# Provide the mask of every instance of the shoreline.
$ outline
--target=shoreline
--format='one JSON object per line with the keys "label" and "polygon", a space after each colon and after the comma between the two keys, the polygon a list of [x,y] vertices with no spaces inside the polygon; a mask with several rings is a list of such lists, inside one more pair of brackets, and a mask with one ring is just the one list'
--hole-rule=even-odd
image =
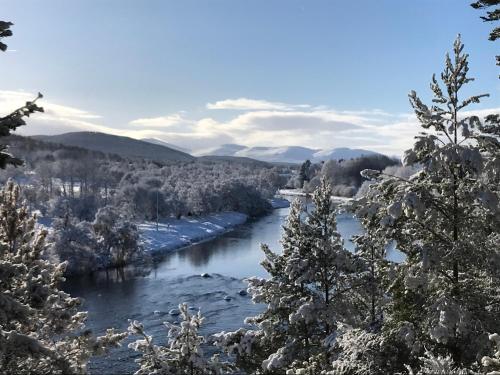
{"label": "shoreline", "polygon": [[[209,241],[217,238],[248,222],[252,217],[239,212],[228,211],[196,217],[176,219],[165,219],[158,222],[158,230],[156,230],[156,222],[142,222],[136,224],[140,233],[140,243],[143,247],[145,253],[154,256],[160,256],[169,252],[180,250],[196,244]],[[280,198],[274,198],[269,200],[273,209],[287,208],[291,204],[288,200]]]}
{"label": "shoreline", "polygon": [[215,214],[211,214],[199,217],[161,220],[158,224],[158,230],[156,230],[156,222],[144,222],[136,224],[140,233],[140,243],[146,253],[154,256],[188,247],[198,243],[208,241],[216,238],[232,230],[239,225],[245,224],[248,220],[249,216],[245,214],[237,212],[222,212]]}

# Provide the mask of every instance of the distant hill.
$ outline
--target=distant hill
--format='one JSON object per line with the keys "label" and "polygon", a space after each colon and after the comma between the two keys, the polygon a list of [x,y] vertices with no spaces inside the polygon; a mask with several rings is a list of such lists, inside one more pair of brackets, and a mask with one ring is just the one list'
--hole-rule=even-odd
{"label": "distant hill", "polygon": [[201,151],[197,154],[204,156],[212,155],[213,156],[235,156],[236,153],[247,148],[247,147],[241,145],[235,144],[223,144],[223,145],[204,150]]}
{"label": "distant hill", "polygon": [[235,144],[227,144],[218,147],[198,152],[198,155],[245,157],[272,163],[293,163],[298,164],[308,159],[314,162],[318,162],[333,159],[350,159],[359,157],[365,155],[373,155],[378,153],[368,150],[344,148],[336,148],[329,150],[323,150],[297,146],[279,147],[247,147]]}
{"label": "distant hill", "polygon": [[91,150],[115,154],[125,157],[134,158],[141,158],[164,162],[169,161],[191,161],[196,159],[190,154],[161,145],[148,142],[127,137],[95,132],[73,132],[63,134],[50,136],[44,135],[33,136],[32,138],[44,141],[85,148]]}
{"label": "distant hill", "polygon": [[186,153],[190,153],[191,152],[189,149],[185,148],[172,144],[169,143],[156,138],[142,138],[141,140],[145,142],[146,142],[159,145],[173,149],[179,151]]}
{"label": "distant hill", "polygon": [[202,162],[226,162],[242,164],[246,164],[259,165],[265,167],[272,166],[268,163],[263,161],[245,157],[225,156],[211,155],[201,156],[196,159]]}

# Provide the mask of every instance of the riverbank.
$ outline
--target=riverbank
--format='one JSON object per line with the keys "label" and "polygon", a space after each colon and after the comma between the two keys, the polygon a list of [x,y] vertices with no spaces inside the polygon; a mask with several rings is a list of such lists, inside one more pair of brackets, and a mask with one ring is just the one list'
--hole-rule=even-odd
{"label": "riverbank", "polygon": [[144,250],[153,255],[178,249],[215,238],[227,232],[237,226],[246,223],[248,219],[248,215],[238,212],[223,212],[212,214],[199,217],[176,219],[172,218],[161,220],[157,226],[156,222],[145,222],[137,224],[140,234],[140,243]]}
{"label": "riverbank", "polygon": [[[300,189],[280,189],[277,194],[280,196],[301,197],[312,198],[312,193],[307,193],[303,191]],[[353,198],[338,196],[332,196],[331,199],[333,203],[345,203],[353,200]]]}
{"label": "riverbank", "polygon": [[[140,234],[140,244],[147,253],[154,255],[171,251],[216,238],[240,225],[248,222],[249,216],[245,214],[237,212],[222,212],[198,217],[176,219],[171,218],[160,220],[157,227],[156,222],[143,222],[137,224]],[[290,206],[290,202],[285,199],[276,197],[269,200],[272,209],[286,208]]]}

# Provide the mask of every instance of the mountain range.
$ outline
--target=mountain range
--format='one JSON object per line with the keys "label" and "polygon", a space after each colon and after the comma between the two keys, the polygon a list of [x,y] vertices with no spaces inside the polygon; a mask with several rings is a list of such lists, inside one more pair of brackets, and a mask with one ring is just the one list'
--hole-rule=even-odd
{"label": "mountain range", "polygon": [[371,151],[362,149],[340,148],[335,148],[328,150],[315,149],[298,146],[274,147],[247,147],[236,144],[225,144],[218,147],[194,153],[196,155],[215,155],[222,156],[245,157],[273,163],[301,163],[308,159],[312,162],[319,162],[331,159],[350,159],[362,156],[373,155],[378,153]]}
{"label": "mountain range", "polygon": [[209,161],[234,161],[247,163],[251,162],[286,163],[299,164],[308,159],[312,162],[318,162],[333,159],[349,159],[367,155],[378,154],[372,151],[362,149],[338,148],[327,150],[316,149],[298,146],[276,147],[248,147],[236,144],[226,144],[210,149],[193,152],[196,157],[191,155],[188,150],[155,138],[147,138],[140,140],[127,137],[95,132],[74,132],[51,136],[43,135],[33,136],[33,138],[44,141],[79,147],[102,152],[116,154],[126,157],[141,158],[159,161],[193,161],[197,159]]}

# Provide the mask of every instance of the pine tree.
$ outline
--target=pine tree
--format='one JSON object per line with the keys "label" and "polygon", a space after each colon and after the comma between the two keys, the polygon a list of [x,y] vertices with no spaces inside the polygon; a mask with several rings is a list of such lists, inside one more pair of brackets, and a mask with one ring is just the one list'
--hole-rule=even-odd
{"label": "pine tree", "polygon": [[117,345],[126,335],[109,330],[105,336],[95,337],[87,331],[82,331],[87,314],[79,311],[80,301],[59,290],[58,286],[64,279],[65,263],[55,264],[43,259],[43,254],[46,248],[45,239],[48,232],[35,229],[36,217],[29,214],[27,207],[20,202],[20,188],[10,181],[0,193],[0,372],[8,374],[85,374],[87,362],[92,355],[104,353],[109,348]]}
{"label": "pine tree", "polygon": [[[118,345],[128,334],[108,330],[105,336],[96,337],[83,329],[86,318],[86,313],[78,311],[80,300],[72,297],[58,288],[63,279],[66,263],[52,263],[45,258],[47,231],[36,229],[36,216],[30,214],[26,205],[21,200],[20,188],[10,180],[0,192],[0,373],[8,374],[85,374],[87,363],[91,356],[105,353],[108,348]],[[24,117],[43,109],[35,104],[36,99],[7,116],[0,118],[0,137],[9,135],[11,131],[25,124]],[[9,164],[19,165],[23,162],[4,152],[7,146],[1,146],[0,151],[0,169]],[[11,23],[0,21],[0,39],[12,35],[10,29]],[[0,50],[5,51],[7,46],[0,41]]]}
{"label": "pine tree", "polygon": [[[43,112],[43,108],[39,107],[36,103],[37,100],[43,97],[39,92],[38,95],[33,101],[26,102],[25,105],[17,109],[13,112],[3,117],[0,117],[0,137],[7,136],[11,133],[9,132],[16,130],[19,126],[26,125],[26,123],[23,117],[27,117],[36,112]],[[22,160],[14,157],[10,154],[6,152],[8,146],[0,145],[0,168],[3,169],[8,165],[21,165],[23,164]],[[12,36],[12,32],[10,28],[13,24],[11,22],[1,21],[0,19],[0,51],[7,51],[7,45],[2,42],[2,39],[6,37]]]}
{"label": "pine tree", "polygon": [[310,179],[309,174],[309,170],[311,166],[311,164],[310,160],[306,160],[301,166],[299,172],[299,186],[301,189],[306,181],[307,183]]}
{"label": "pine tree", "polygon": [[408,179],[384,175],[377,171],[365,171],[363,175],[378,180],[371,188],[373,192],[359,202],[357,213],[373,240],[396,241],[398,249],[406,255],[406,260],[397,267],[393,283],[387,292],[391,298],[384,320],[383,335],[385,342],[393,342],[400,363],[389,371],[403,371],[397,367],[404,363],[417,370],[422,364],[421,357],[427,352],[434,357],[451,358],[458,368],[472,368],[489,349],[488,332],[496,332],[500,318],[499,293],[499,264],[500,214],[498,180],[498,155],[491,151],[498,148],[497,127],[492,122],[483,126],[477,116],[461,116],[460,111],[488,95],[477,95],[463,100],[459,98],[460,89],[474,79],[468,77],[468,55],[463,53],[463,45],[458,37],[454,44],[454,56],[446,56],[445,68],[441,76],[446,90],[442,90],[435,76],[432,80],[433,104],[430,108],[422,102],[414,91],[410,93],[410,101],[424,131],[418,135],[414,147],[406,152],[404,160],[407,165],[420,164],[423,170]]}
{"label": "pine tree", "polygon": [[[485,16],[482,16],[481,19],[486,22],[498,22],[500,19],[500,0],[478,0],[471,4],[472,7],[476,9],[486,9],[492,7],[496,7],[491,11],[487,11]],[[491,32],[489,36],[489,40],[494,41],[500,38],[500,27],[496,26]],[[500,56],[496,56],[497,63],[500,67]]]}
{"label": "pine tree", "polygon": [[315,373],[331,368],[330,346],[334,345],[338,332],[339,324],[346,322],[353,323],[358,321],[357,306],[352,297],[358,284],[355,273],[358,269],[353,255],[343,247],[342,240],[336,228],[335,210],[331,202],[331,188],[324,178],[313,196],[315,209],[305,220],[301,218],[304,214],[299,202],[293,202],[282,239],[283,252],[277,255],[264,245],[263,250],[266,257],[262,264],[271,277],[267,279],[255,278],[249,279],[249,291],[255,303],[265,303],[267,307],[259,316],[245,319],[247,323],[254,325],[254,330],[241,329],[231,333],[222,333],[217,335],[218,343],[230,354],[236,354],[236,365],[249,373],[271,373],[275,374],[296,373]]}
{"label": "pine tree", "polygon": [[363,326],[369,331],[378,331],[383,322],[383,310],[385,303],[384,290],[388,283],[387,275],[393,266],[390,262],[386,260],[386,245],[382,239],[377,239],[365,234],[353,237],[356,247],[356,257],[363,265],[359,267],[363,272],[358,273],[358,296],[361,305],[360,310],[365,311],[363,318]]}
{"label": "pine tree", "polygon": [[[247,318],[246,322],[253,325],[256,329],[240,329],[234,332],[223,332],[216,335],[216,344],[224,349],[227,353],[236,357],[236,366],[248,373],[259,373],[263,371],[278,371],[284,368],[299,356],[306,359],[312,333],[309,328],[308,322],[302,319],[290,320],[291,315],[297,312],[302,304],[311,299],[311,293],[304,280],[308,277],[301,272],[307,271],[308,265],[307,259],[301,257],[311,248],[305,233],[305,226],[301,219],[302,207],[300,201],[296,200],[292,204],[284,229],[284,233],[281,242],[283,249],[283,254],[277,254],[270,250],[267,245],[261,245],[265,258],[261,264],[270,275],[269,279],[253,277],[248,279],[250,295],[255,303],[264,303],[268,306],[264,312],[254,317]],[[292,337],[298,338],[291,345]]]}
{"label": "pine tree", "polygon": [[190,315],[186,303],[178,305],[182,320],[180,325],[169,323],[164,323],[168,329],[168,346],[158,346],[154,344],[151,336],[147,335],[142,324],[136,321],[131,322],[129,328],[130,335],[137,335],[142,338],[130,344],[128,346],[143,355],[137,361],[141,367],[134,375],[147,375],[151,374],[174,375],[209,375],[226,374],[230,372],[233,366],[220,361],[218,355],[214,355],[211,359],[206,359],[201,346],[206,342],[203,336],[198,336],[198,331],[204,319],[199,311],[196,315]]}

